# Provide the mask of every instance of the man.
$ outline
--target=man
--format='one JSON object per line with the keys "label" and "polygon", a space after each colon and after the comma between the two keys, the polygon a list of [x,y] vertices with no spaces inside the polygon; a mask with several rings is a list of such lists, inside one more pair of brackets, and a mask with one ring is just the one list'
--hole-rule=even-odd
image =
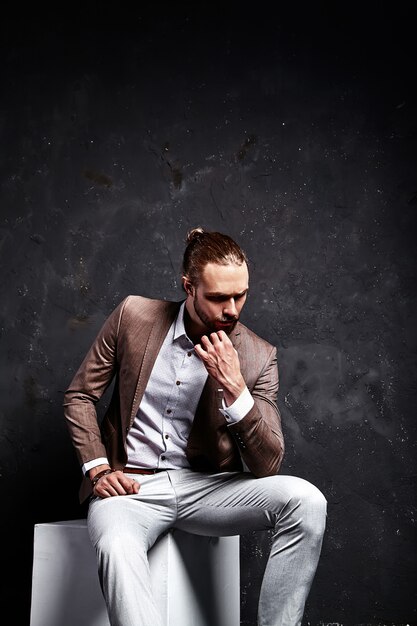
{"label": "man", "polygon": [[[273,530],[272,548],[266,567],[259,600],[259,626],[300,626],[305,603],[317,567],[325,525],[326,501],[318,489],[305,480],[291,476],[277,475],[283,458],[284,445],[277,402],[278,378],[276,349],[238,321],[249,289],[247,256],[228,235],[197,228],[189,231],[183,264],[183,285],[187,298],[181,302],[167,302],[129,295],[107,319],[65,394],[65,415],[74,446],[85,475],[80,494],[82,500],[91,495],[88,513],[89,535],[97,553],[100,580],[112,626],[161,626],[161,619],[152,597],[147,552],[159,536],[170,527],[205,535],[235,535],[254,530]],[[114,379],[112,398],[100,429],[94,405]]]}

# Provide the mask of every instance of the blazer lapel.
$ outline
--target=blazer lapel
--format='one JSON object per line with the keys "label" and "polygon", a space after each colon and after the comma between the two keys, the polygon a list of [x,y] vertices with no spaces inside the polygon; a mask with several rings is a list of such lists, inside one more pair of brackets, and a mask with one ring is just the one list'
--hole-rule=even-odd
{"label": "blazer lapel", "polygon": [[239,350],[240,345],[241,341],[241,326],[239,322],[238,322],[235,327],[234,329],[229,336],[230,339],[232,343],[236,350]]}
{"label": "blazer lapel", "polygon": [[154,322],[151,328],[145,348],[141,367],[139,371],[132,407],[130,421],[130,425],[133,423],[156,359],[168,331],[178,312],[182,302],[167,302],[162,310],[157,312],[155,316]]}

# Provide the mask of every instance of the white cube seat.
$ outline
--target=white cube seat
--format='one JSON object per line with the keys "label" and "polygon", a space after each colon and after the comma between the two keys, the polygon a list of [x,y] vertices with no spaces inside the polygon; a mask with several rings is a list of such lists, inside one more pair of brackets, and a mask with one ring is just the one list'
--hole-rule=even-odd
{"label": "white cube seat", "polygon": [[[177,530],[172,530],[158,540],[149,553],[149,560],[154,594],[164,620],[164,626],[240,626],[240,616],[239,537],[207,537],[194,535]],[[30,626],[110,626],[98,579],[95,553],[88,536],[86,520],[75,520],[36,524],[34,530],[34,546]]]}

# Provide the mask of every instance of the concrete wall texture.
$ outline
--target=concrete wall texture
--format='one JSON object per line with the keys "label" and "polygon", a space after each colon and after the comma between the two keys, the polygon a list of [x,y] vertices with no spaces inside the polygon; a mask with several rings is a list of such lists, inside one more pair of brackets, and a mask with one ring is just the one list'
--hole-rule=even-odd
{"label": "concrete wall texture", "polygon": [[[279,399],[287,448],[283,471],[309,479],[325,493],[329,503],[328,526],[321,561],[306,610],[305,625],[416,624],[416,393],[415,256],[417,195],[415,74],[412,57],[415,22],[404,6],[381,7],[378,3],[334,7],[329,3],[271,9],[269,4],[225,6],[204,3],[146,8],[66,8],[55,14],[40,11],[3,16],[0,26],[2,56],[0,114],[1,159],[0,286],[0,412],[2,569],[5,577],[0,590],[2,611],[12,610],[17,625],[28,623],[34,523],[85,516],[77,498],[80,474],[63,419],[63,392],[106,316],[128,293],[181,300],[180,265],[187,229],[197,225],[228,233],[244,247],[251,260],[251,290],[242,320],[278,348],[281,383]],[[269,545],[269,535],[242,537],[242,625],[255,625],[257,595]]]}

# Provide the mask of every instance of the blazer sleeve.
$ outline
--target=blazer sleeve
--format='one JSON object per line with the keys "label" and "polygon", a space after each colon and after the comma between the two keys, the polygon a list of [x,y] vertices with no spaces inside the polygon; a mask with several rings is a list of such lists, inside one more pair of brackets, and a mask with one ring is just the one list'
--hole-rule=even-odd
{"label": "blazer sleeve", "polygon": [[254,384],[248,386],[254,400],[254,405],[242,420],[229,426],[240,451],[241,456],[248,469],[257,477],[261,477],[276,474],[280,469],[284,454],[284,441],[281,424],[281,416],[276,402],[278,393],[279,383],[277,360],[277,349],[271,345],[270,350],[264,366]]}
{"label": "blazer sleeve", "polygon": [[124,308],[128,299],[126,297],[109,316],[102,327],[80,366],[64,395],[64,415],[71,438],[81,465],[86,462],[93,459],[108,456],[102,441],[96,410],[96,404],[109,386],[116,374],[117,354],[117,339]]}

